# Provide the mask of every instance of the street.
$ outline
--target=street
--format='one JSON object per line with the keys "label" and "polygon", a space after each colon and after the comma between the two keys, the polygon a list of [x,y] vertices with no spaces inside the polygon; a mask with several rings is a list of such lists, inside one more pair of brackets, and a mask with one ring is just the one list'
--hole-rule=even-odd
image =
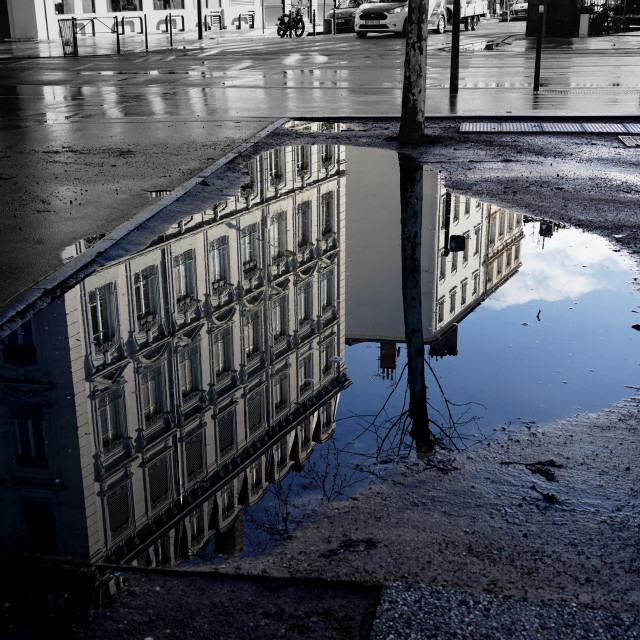
{"label": "street", "polygon": [[[89,56],[82,42],[80,58],[19,57],[19,42],[1,48],[0,92],[1,126],[0,176],[4,187],[0,199],[0,230],[5,248],[0,258],[1,308],[61,266],[62,252],[84,238],[106,234],[150,204],[149,192],[174,189],[280,117],[330,117],[399,116],[404,42],[401,38],[375,37],[357,39],[354,34],[281,39],[272,34],[228,34],[198,42],[193,36],[168,50]],[[434,115],[514,115],[521,114],[624,115],[637,114],[640,101],[639,36],[636,32],[607,37],[545,42],[542,60],[542,89],[533,95],[534,42],[524,37],[524,22],[503,23],[491,18],[482,22],[476,32],[461,32],[460,94],[452,100],[448,90],[451,33],[429,35],[427,113]],[[30,56],[34,45],[24,44]]]}

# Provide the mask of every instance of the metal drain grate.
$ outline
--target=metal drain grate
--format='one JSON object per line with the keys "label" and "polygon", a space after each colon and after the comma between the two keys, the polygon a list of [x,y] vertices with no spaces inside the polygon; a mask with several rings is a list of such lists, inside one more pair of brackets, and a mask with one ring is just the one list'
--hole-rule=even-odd
{"label": "metal drain grate", "polygon": [[537,133],[541,132],[558,133],[640,133],[640,123],[617,123],[597,122],[587,123],[565,122],[509,122],[487,122],[461,123],[459,131],[463,133],[484,133],[488,132],[507,133]]}
{"label": "metal drain grate", "polygon": [[619,136],[620,140],[628,147],[640,147],[640,136]]}

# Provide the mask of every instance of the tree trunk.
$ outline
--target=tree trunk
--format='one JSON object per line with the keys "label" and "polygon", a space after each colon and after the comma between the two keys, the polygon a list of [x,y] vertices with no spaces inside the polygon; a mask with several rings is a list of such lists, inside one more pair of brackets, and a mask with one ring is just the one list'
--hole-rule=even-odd
{"label": "tree trunk", "polygon": [[428,0],[409,0],[407,23],[401,119],[398,140],[403,143],[420,144],[425,141],[426,75],[427,59],[427,42]]}
{"label": "tree trunk", "polygon": [[421,264],[421,239],[423,196],[423,166],[406,154],[399,153],[401,206],[401,245],[402,291],[405,333],[408,360],[409,416],[412,422],[411,436],[415,439],[419,449],[433,450],[433,438],[429,425],[424,360],[425,352],[422,319]]}

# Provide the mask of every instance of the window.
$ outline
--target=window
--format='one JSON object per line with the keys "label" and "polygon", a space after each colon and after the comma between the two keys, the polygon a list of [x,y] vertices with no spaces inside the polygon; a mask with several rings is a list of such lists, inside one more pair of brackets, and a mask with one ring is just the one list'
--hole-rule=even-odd
{"label": "window", "polygon": [[504,211],[499,214],[499,227],[498,231],[499,237],[503,237],[505,233],[506,216]]}
{"label": "window", "polygon": [[193,249],[190,249],[173,258],[173,271],[176,301],[180,302],[189,298],[195,296],[195,254]]}
{"label": "window", "polygon": [[458,223],[459,222],[460,214],[460,204],[461,196],[455,195],[457,196],[453,196],[453,214],[452,218],[454,223]]}
{"label": "window", "polygon": [[474,236],[475,240],[474,247],[474,256],[479,254],[481,242],[481,228],[477,226],[474,230]]}
{"label": "window", "polygon": [[298,287],[297,304],[297,313],[298,321],[300,325],[304,324],[310,321],[312,316],[312,282],[306,282]]}
{"label": "window", "polygon": [[335,273],[333,268],[322,273],[320,279],[320,298],[321,308],[323,312],[335,305]]}
{"label": "window", "polygon": [[467,290],[468,282],[466,279],[461,282],[461,295],[460,302],[461,306],[462,306],[466,305],[467,299]]}
{"label": "window", "polygon": [[310,161],[311,153],[310,146],[306,145],[299,145],[295,147],[295,156],[296,170],[299,176],[310,172]]}
{"label": "window", "polygon": [[164,398],[164,375],[162,366],[159,366],[144,372],[141,377],[141,393],[144,417],[147,422],[164,411],[165,407]]}
{"label": "window", "polygon": [[467,197],[465,199],[465,209],[464,214],[466,218],[470,216],[471,212],[471,198]]}
{"label": "window", "polygon": [[520,258],[520,247],[519,245],[515,245],[513,250],[514,254],[514,262],[518,262]]}
{"label": "window", "polygon": [[130,11],[142,11],[142,0],[109,0],[107,5],[107,9],[109,12]]}
{"label": "window", "polygon": [[258,229],[257,224],[252,224],[243,229],[241,233],[241,256],[244,272],[254,269],[258,266]]}
{"label": "window", "polygon": [[487,266],[486,275],[486,283],[489,284],[493,282],[494,263],[492,262]]}
{"label": "window", "polygon": [[300,360],[299,367],[299,390],[301,395],[310,390],[313,384],[313,362],[311,354],[307,354]]}
{"label": "window", "polygon": [[170,479],[169,456],[165,456],[150,465],[148,471],[149,499],[152,509],[153,509],[166,502],[169,497],[170,491]]}
{"label": "window", "polygon": [[[54,7],[56,15],[72,14],[75,12],[74,0],[62,0],[55,2]],[[95,0],[82,0],[80,12],[85,13],[95,13]]]}
{"label": "window", "polygon": [[219,455],[223,457],[230,453],[235,448],[235,413],[232,409],[223,414],[218,418],[217,425]]}
{"label": "window", "polygon": [[215,289],[226,284],[229,279],[229,241],[227,236],[215,239],[211,242],[209,246],[210,267],[211,275],[212,288]]}
{"label": "window", "polygon": [[121,389],[105,394],[97,399],[97,412],[99,435],[101,446],[103,450],[107,451],[123,443],[125,432],[125,423],[124,398]]}
{"label": "window", "polygon": [[323,237],[331,233],[335,230],[334,227],[334,192],[329,192],[321,195],[321,228]]}
{"label": "window", "polygon": [[506,252],[506,268],[507,270],[511,268],[512,264],[512,252],[509,248]]}
{"label": "window", "polygon": [[332,372],[334,366],[335,348],[335,344],[333,340],[331,340],[323,344],[322,349],[322,370],[324,376]]}
{"label": "window", "polygon": [[442,298],[438,300],[437,307],[437,323],[439,324],[443,322],[444,322],[445,305],[445,301],[444,298]]}
{"label": "window", "polygon": [[275,456],[275,461],[277,469],[281,469],[287,465],[288,461],[288,452],[287,441],[285,437],[276,445]]}
{"label": "window", "polygon": [[33,336],[33,329],[31,320],[27,320],[4,339],[2,345],[3,360],[6,365],[17,367],[25,367],[37,364],[37,354]]}
{"label": "window", "polygon": [[245,351],[247,358],[257,355],[262,349],[262,315],[260,311],[256,311],[247,315],[245,318],[245,328],[244,332],[245,344]]}
{"label": "window", "polygon": [[122,533],[130,527],[131,521],[131,504],[129,483],[125,483],[116,489],[110,492],[106,498],[110,534],[114,537]]}
{"label": "window", "polygon": [[281,212],[270,217],[268,224],[268,247],[269,255],[272,260],[279,258],[286,249],[286,234],[285,213]]}
{"label": "window", "polygon": [[286,372],[276,376],[273,382],[273,396],[274,410],[278,412],[282,411],[288,407],[289,384],[288,375]]}
{"label": "window", "polygon": [[259,389],[247,397],[247,426],[250,437],[259,431],[263,424],[263,389]]}
{"label": "window", "polygon": [[268,152],[267,159],[268,178],[270,186],[278,186],[283,182],[285,177],[284,170],[284,161],[282,149],[275,149]]}
{"label": "window", "polygon": [[297,234],[297,244],[299,248],[308,246],[312,242],[311,219],[311,202],[309,201],[298,203],[296,212]]}
{"label": "window", "polygon": [[335,150],[334,145],[321,145],[321,159],[322,163],[325,167],[331,165],[335,163]]}
{"label": "window", "polygon": [[440,279],[444,279],[446,275],[446,257],[443,251],[440,254],[440,260],[439,277]]}
{"label": "window", "polygon": [[458,252],[451,252],[451,273],[455,273],[457,271],[458,265]]}
{"label": "window", "polygon": [[47,467],[47,458],[44,431],[45,427],[41,408],[34,407],[15,408],[11,407],[11,418],[13,423],[16,449],[16,463],[21,466]]}
{"label": "window", "polygon": [[276,343],[286,338],[288,331],[287,313],[288,299],[286,294],[271,301],[271,326],[273,338]]}
{"label": "window", "polygon": [[503,257],[501,256],[497,259],[496,263],[497,275],[498,277],[502,275],[503,271]]}
{"label": "window", "polygon": [[514,214],[511,210],[508,214],[507,228],[509,232],[513,231],[514,227]]}
{"label": "window", "polygon": [[184,0],[154,0],[153,5],[153,10],[184,10]]}
{"label": "window", "polygon": [[464,234],[464,243],[463,258],[463,262],[465,265],[468,261],[469,256],[469,252],[470,236],[468,232]]}
{"label": "window", "polygon": [[220,376],[231,371],[233,366],[232,349],[232,339],[231,328],[228,327],[214,334],[213,343],[214,368],[217,376]]}
{"label": "window", "polygon": [[473,275],[473,287],[472,294],[473,296],[477,296],[479,294],[480,276],[479,272],[475,272]]}
{"label": "window", "polygon": [[449,296],[449,311],[451,314],[455,313],[456,307],[456,298],[457,292],[455,288],[450,291]]}
{"label": "window", "polygon": [[140,329],[140,325],[153,318],[154,319],[157,312],[158,305],[157,300],[157,267],[152,265],[134,274],[134,294],[136,318]]}
{"label": "window", "polygon": [[200,359],[199,348],[197,345],[180,352],[178,356],[179,380],[180,384],[181,396],[184,399],[198,392],[200,388]]}
{"label": "window", "polygon": [[108,283],[89,292],[89,306],[91,323],[92,339],[93,344],[97,347],[110,347],[116,335],[116,312],[115,283]]}
{"label": "window", "polygon": [[204,454],[203,449],[204,441],[203,432],[201,431],[185,440],[185,467],[187,479],[189,482],[201,474],[204,467]]}
{"label": "window", "polygon": [[489,231],[487,241],[487,247],[488,247],[494,244],[496,240],[496,214],[492,214],[489,219]]}
{"label": "window", "polygon": [[254,492],[259,490],[262,486],[262,469],[261,464],[262,463],[258,462],[250,468],[249,473],[249,479],[251,490]]}

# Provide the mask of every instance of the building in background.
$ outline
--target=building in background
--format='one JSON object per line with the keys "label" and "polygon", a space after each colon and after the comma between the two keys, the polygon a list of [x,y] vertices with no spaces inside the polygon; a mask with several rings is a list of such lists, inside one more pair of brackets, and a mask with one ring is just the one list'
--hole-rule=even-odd
{"label": "building in background", "polygon": [[[167,30],[167,19],[170,14],[174,30],[198,31],[198,1],[200,2],[203,19],[203,28],[220,29],[239,29],[275,27],[275,22],[285,6],[281,0],[0,0],[0,38],[52,40],[59,37],[58,20],[75,17],[80,20],[95,18],[107,22],[116,16],[122,22],[125,33],[136,33],[141,31],[145,14],[149,33],[163,32]],[[80,25],[79,37],[90,36],[92,31],[91,23],[87,22],[86,26]],[[303,0],[302,5],[310,19],[309,3]],[[290,8],[286,2],[286,10]]]}

